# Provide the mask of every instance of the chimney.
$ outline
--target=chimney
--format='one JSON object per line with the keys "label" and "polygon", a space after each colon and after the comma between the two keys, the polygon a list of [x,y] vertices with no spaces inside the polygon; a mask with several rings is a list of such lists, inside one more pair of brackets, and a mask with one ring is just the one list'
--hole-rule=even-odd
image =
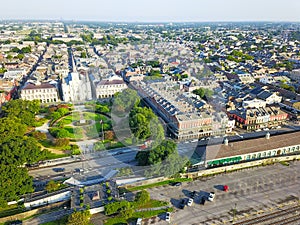
{"label": "chimney", "polygon": [[266,139],[270,139],[270,134],[271,133],[267,132],[265,137]]}
{"label": "chimney", "polygon": [[229,142],[227,138],[225,138],[224,141],[224,145],[228,146],[228,142]]}

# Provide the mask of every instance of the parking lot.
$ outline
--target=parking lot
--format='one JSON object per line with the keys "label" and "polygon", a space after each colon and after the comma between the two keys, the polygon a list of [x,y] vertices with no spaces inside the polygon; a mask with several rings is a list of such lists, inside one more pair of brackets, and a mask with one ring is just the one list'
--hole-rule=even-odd
{"label": "parking lot", "polygon": [[[210,177],[192,182],[184,183],[180,186],[175,187],[171,186],[159,187],[153,188],[149,190],[152,198],[168,201],[173,205],[175,209],[171,216],[171,224],[222,224],[226,222],[232,221],[233,217],[236,220],[245,216],[253,214],[259,211],[269,210],[271,208],[276,208],[285,204],[288,204],[288,200],[294,197],[299,197],[300,190],[298,173],[300,166],[300,162],[291,162],[289,167],[279,164],[264,167],[254,168],[227,174],[218,175],[214,177]],[[183,209],[180,209],[179,204],[182,198],[187,201],[193,191],[197,193],[192,206],[187,206]],[[199,203],[204,195],[207,197],[211,191],[217,193],[213,202],[206,201],[204,205]],[[228,185],[229,189],[228,192],[223,191],[223,185]],[[169,224],[162,220],[156,224]]]}

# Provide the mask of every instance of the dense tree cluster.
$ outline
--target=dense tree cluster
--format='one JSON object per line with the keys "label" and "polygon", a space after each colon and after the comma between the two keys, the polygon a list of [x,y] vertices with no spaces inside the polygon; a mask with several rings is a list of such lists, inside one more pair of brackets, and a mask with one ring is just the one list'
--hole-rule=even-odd
{"label": "dense tree cluster", "polygon": [[52,121],[53,122],[54,122],[64,116],[70,113],[70,109],[66,106],[62,105],[64,106],[60,106],[56,107],[57,106],[51,107],[49,109],[49,116]]}
{"label": "dense tree cluster", "polygon": [[158,117],[153,113],[151,109],[144,107],[135,106],[131,111],[129,117],[129,124],[132,131],[134,135],[134,137],[140,140],[145,140],[149,138],[153,141],[153,145],[159,144],[164,138],[164,130],[158,119]]}
{"label": "dense tree cluster", "polygon": [[23,194],[33,191],[32,184],[32,177],[29,176],[26,168],[21,166],[29,163],[29,165],[47,157],[49,153],[48,151],[41,151],[37,141],[32,136],[26,136],[27,126],[33,126],[35,123],[35,115],[39,110],[39,101],[12,100],[2,107],[2,118],[0,118],[0,163],[1,161],[0,170],[0,206],[4,205],[9,201],[16,200]]}
{"label": "dense tree cluster", "polygon": [[17,99],[12,101],[7,102],[5,106],[2,106],[2,116],[14,120],[17,118],[21,120],[20,123],[29,126],[35,126],[36,121],[35,118],[36,113],[38,113],[40,109],[40,102],[37,100],[30,101],[26,100]]}
{"label": "dense tree cluster", "polygon": [[148,151],[141,151],[137,153],[136,158],[140,166],[145,166],[152,165],[149,169],[145,171],[145,177],[161,176],[170,177],[180,172],[182,172],[183,168],[187,165],[189,161],[188,158],[184,158],[179,155],[176,148],[176,143],[170,140],[165,140],[156,147]]}
{"label": "dense tree cluster", "polygon": [[141,151],[137,153],[136,158],[140,166],[152,165],[163,161],[169,157],[169,155],[170,155],[176,152],[176,143],[170,140],[164,140],[156,147],[148,151]]}
{"label": "dense tree cluster", "polygon": [[104,210],[105,214],[107,215],[111,215],[118,214],[122,217],[126,218],[126,219],[131,217],[135,211],[136,208],[149,202],[150,200],[150,194],[146,190],[142,190],[136,194],[135,200],[134,202],[122,201],[118,201],[111,203],[105,205]]}

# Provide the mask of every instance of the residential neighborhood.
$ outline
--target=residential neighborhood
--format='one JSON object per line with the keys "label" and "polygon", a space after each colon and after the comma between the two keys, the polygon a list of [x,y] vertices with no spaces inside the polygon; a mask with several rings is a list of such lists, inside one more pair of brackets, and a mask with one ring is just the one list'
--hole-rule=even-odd
{"label": "residential neighborhood", "polygon": [[[0,192],[0,223],[17,224],[18,220],[25,224],[76,224],[77,220],[88,220],[80,224],[231,224],[259,224],[261,213],[271,218],[265,221],[282,223],[283,217],[291,225],[299,218],[298,209],[299,194],[297,170],[299,166],[300,152],[300,24],[296,22],[214,22],[189,23],[175,22],[150,23],[86,22],[57,20],[25,21],[0,21],[0,155],[1,161]],[[275,205],[279,210],[268,213]]]}

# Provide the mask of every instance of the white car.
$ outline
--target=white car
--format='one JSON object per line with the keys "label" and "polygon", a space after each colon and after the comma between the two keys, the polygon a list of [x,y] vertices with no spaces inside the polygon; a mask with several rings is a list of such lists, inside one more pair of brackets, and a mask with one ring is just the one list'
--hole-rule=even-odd
{"label": "white car", "polygon": [[170,222],[171,217],[171,213],[170,212],[166,212],[166,215],[165,220],[168,222]]}
{"label": "white car", "polygon": [[192,206],[193,202],[193,199],[191,198],[189,198],[187,204],[188,206]]}
{"label": "white car", "polygon": [[142,218],[138,218],[136,222],[136,225],[142,225]]}
{"label": "white car", "polygon": [[209,201],[213,201],[215,197],[215,193],[214,192],[210,192],[208,198]]}

